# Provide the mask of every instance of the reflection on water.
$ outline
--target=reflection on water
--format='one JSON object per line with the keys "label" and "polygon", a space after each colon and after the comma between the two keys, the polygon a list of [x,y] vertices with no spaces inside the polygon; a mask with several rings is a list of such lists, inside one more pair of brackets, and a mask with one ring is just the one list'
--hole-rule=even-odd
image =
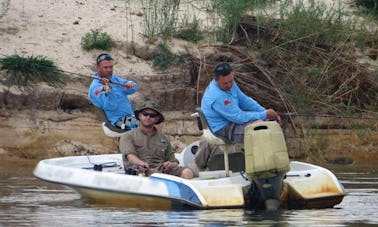
{"label": "reflection on water", "polygon": [[307,210],[281,210],[274,212],[256,212],[251,210],[235,209],[197,210],[175,211],[146,211],[135,209],[107,206],[99,206],[95,204],[89,204],[84,201],[74,192],[61,186],[44,182],[33,177],[32,172],[36,162],[22,160],[17,162],[3,162],[0,168],[0,226],[101,226],[105,225],[136,226],[254,226],[358,226],[378,225],[378,174],[374,167],[358,170],[349,170],[339,166],[326,167],[334,171],[346,189],[347,194],[342,203],[331,209]]}

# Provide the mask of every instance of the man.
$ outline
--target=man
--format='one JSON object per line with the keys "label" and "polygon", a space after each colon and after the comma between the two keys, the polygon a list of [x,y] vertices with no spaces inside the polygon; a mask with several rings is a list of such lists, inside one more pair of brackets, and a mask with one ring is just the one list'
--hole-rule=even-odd
{"label": "man", "polygon": [[119,144],[120,151],[122,152],[125,165],[125,170],[132,166],[136,166],[139,170],[139,172],[144,173],[147,177],[154,172],[161,172],[177,176],[188,179],[193,178],[193,172],[188,168],[180,167],[177,159],[176,159],[170,143],[166,136],[154,126],[164,121],[164,116],[160,113],[158,105],[151,101],[146,101],[143,106],[143,107],[135,111],[135,115],[139,122],[139,127],[128,132],[121,136]]}
{"label": "man", "polygon": [[244,143],[244,130],[247,125],[255,121],[262,120],[275,120],[279,123],[281,123],[281,117],[272,109],[266,109],[254,100],[243,93],[235,82],[233,68],[227,63],[219,63],[214,70],[214,78],[207,87],[201,102],[201,108],[208,122],[209,126],[215,134],[225,137],[235,143]]}
{"label": "man", "polygon": [[128,95],[134,94],[138,89],[137,84],[133,81],[121,78],[114,74],[113,73],[113,59],[111,55],[103,53],[99,55],[96,60],[96,68],[97,72],[94,77],[89,89],[88,96],[91,102],[97,107],[103,109],[110,123],[115,126],[127,130],[136,127],[136,121],[131,119],[134,113],[133,107],[128,97]]}

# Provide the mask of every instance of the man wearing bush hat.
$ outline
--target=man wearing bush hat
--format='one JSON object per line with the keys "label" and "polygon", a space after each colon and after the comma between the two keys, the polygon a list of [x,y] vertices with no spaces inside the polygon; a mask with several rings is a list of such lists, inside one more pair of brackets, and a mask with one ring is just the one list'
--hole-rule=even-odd
{"label": "man wearing bush hat", "polygon": [[121,136],[119,143],[119,148],[123,155],[125,169],[136,168],[142,173],[148,176],[155,172],[161,172],[189,179],[189,178],[193,178],[193,173],[190,169],[179,166],[179,161],[176,159],[170,143],[167,137],[156,128],[156,125],[161,123],[164,121],[164,117],[159,110],[159,105],[150,100],[146,100],[143,106],[134,112],[136,117],[139,121],[139,127],[132,130]]}

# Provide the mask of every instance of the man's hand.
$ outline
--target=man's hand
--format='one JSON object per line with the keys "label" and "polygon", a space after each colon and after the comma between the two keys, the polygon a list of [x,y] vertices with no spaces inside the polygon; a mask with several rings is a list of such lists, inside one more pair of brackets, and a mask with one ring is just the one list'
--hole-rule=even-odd
{"label": "man's hand", "polygon": [[267,118],[267,119],[272,120],[276,120],[280,125],[282,124],[282,120],[280,116],[272,109],[268,109],[266,110]]}
{"label": "man's hand", "polygon": [[129,81],[125,84],[124,85],[125,90],[132,89],[134,88],[134,83],[131,81]]}
{"label": "man's hand", "polygon": [[102,77],[100,79],[100,83],[104,84],[105,85],[110,85],[110,80],[108,78]]}
{"label": "man's hand", "polygon": [[146,172],[147,174],[149,170],[149,166],[147,162],[145,162],[141,161],[138,165],[139,171],[146,174]]}
{"label": "man's hand", "polygon": [[173,162],[167,161],[162,164],[163,168],[163,170],[162,168],[163,173],[167,173],[172,169],[177,167],[178,165],[178,163],[177,162]]}

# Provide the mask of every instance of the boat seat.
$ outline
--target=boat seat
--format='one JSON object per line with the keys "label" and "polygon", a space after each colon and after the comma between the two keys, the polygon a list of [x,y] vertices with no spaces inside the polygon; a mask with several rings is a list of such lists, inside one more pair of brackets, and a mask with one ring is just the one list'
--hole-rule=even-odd
{"label": "boat seat", "polygon": [[[228,153],[229,166],[229,170],[233,172],[240,172],[245,171],[245,157],[243,152],[231,152],[233,153]],[[209,160],[207,168],[210,171],[220,170],[224,170],[225,169],[224,162],[224,154],[216,154]]]}
{"label": "boat seat", "polygon": [[197,117],[197,121],[199,129],[203,131],[203,135],[204,137],[210,144],[219,145],[222,150],[223,150],[224,166],[223,165],[225,172],[226,170],[226,176],[229,176],[229,168],[228,151],[235,152],[235,145],[233,142],[226,138],[221,136],[216,135],[211,129],[208,124],[207,120],[200,107],[198,107],[194,110],[197,111],[191,116],[193,116]]}
{"label": "boat seat", "polygon": [[212,131],[208,124],[207,120],[202,111],[200,107],[198,107],[194,110],[197,112],[193,115],[197,117],[198,128],[203,131],[203,135],[206,140],[211,144],[220,145],[231,144],[229,145],[234,144],[228,138],[217,135]]}
{"label": "boat seat", "polygon": [[102,109],[98,107],[94,106],[97,114],[99,117],[102,123],[102,127],[105,134],[106,135],[110,137],[122,137],[120,136],[129,130],[124,130],[115,126],[111,124],[106,115],[103,109]]}

